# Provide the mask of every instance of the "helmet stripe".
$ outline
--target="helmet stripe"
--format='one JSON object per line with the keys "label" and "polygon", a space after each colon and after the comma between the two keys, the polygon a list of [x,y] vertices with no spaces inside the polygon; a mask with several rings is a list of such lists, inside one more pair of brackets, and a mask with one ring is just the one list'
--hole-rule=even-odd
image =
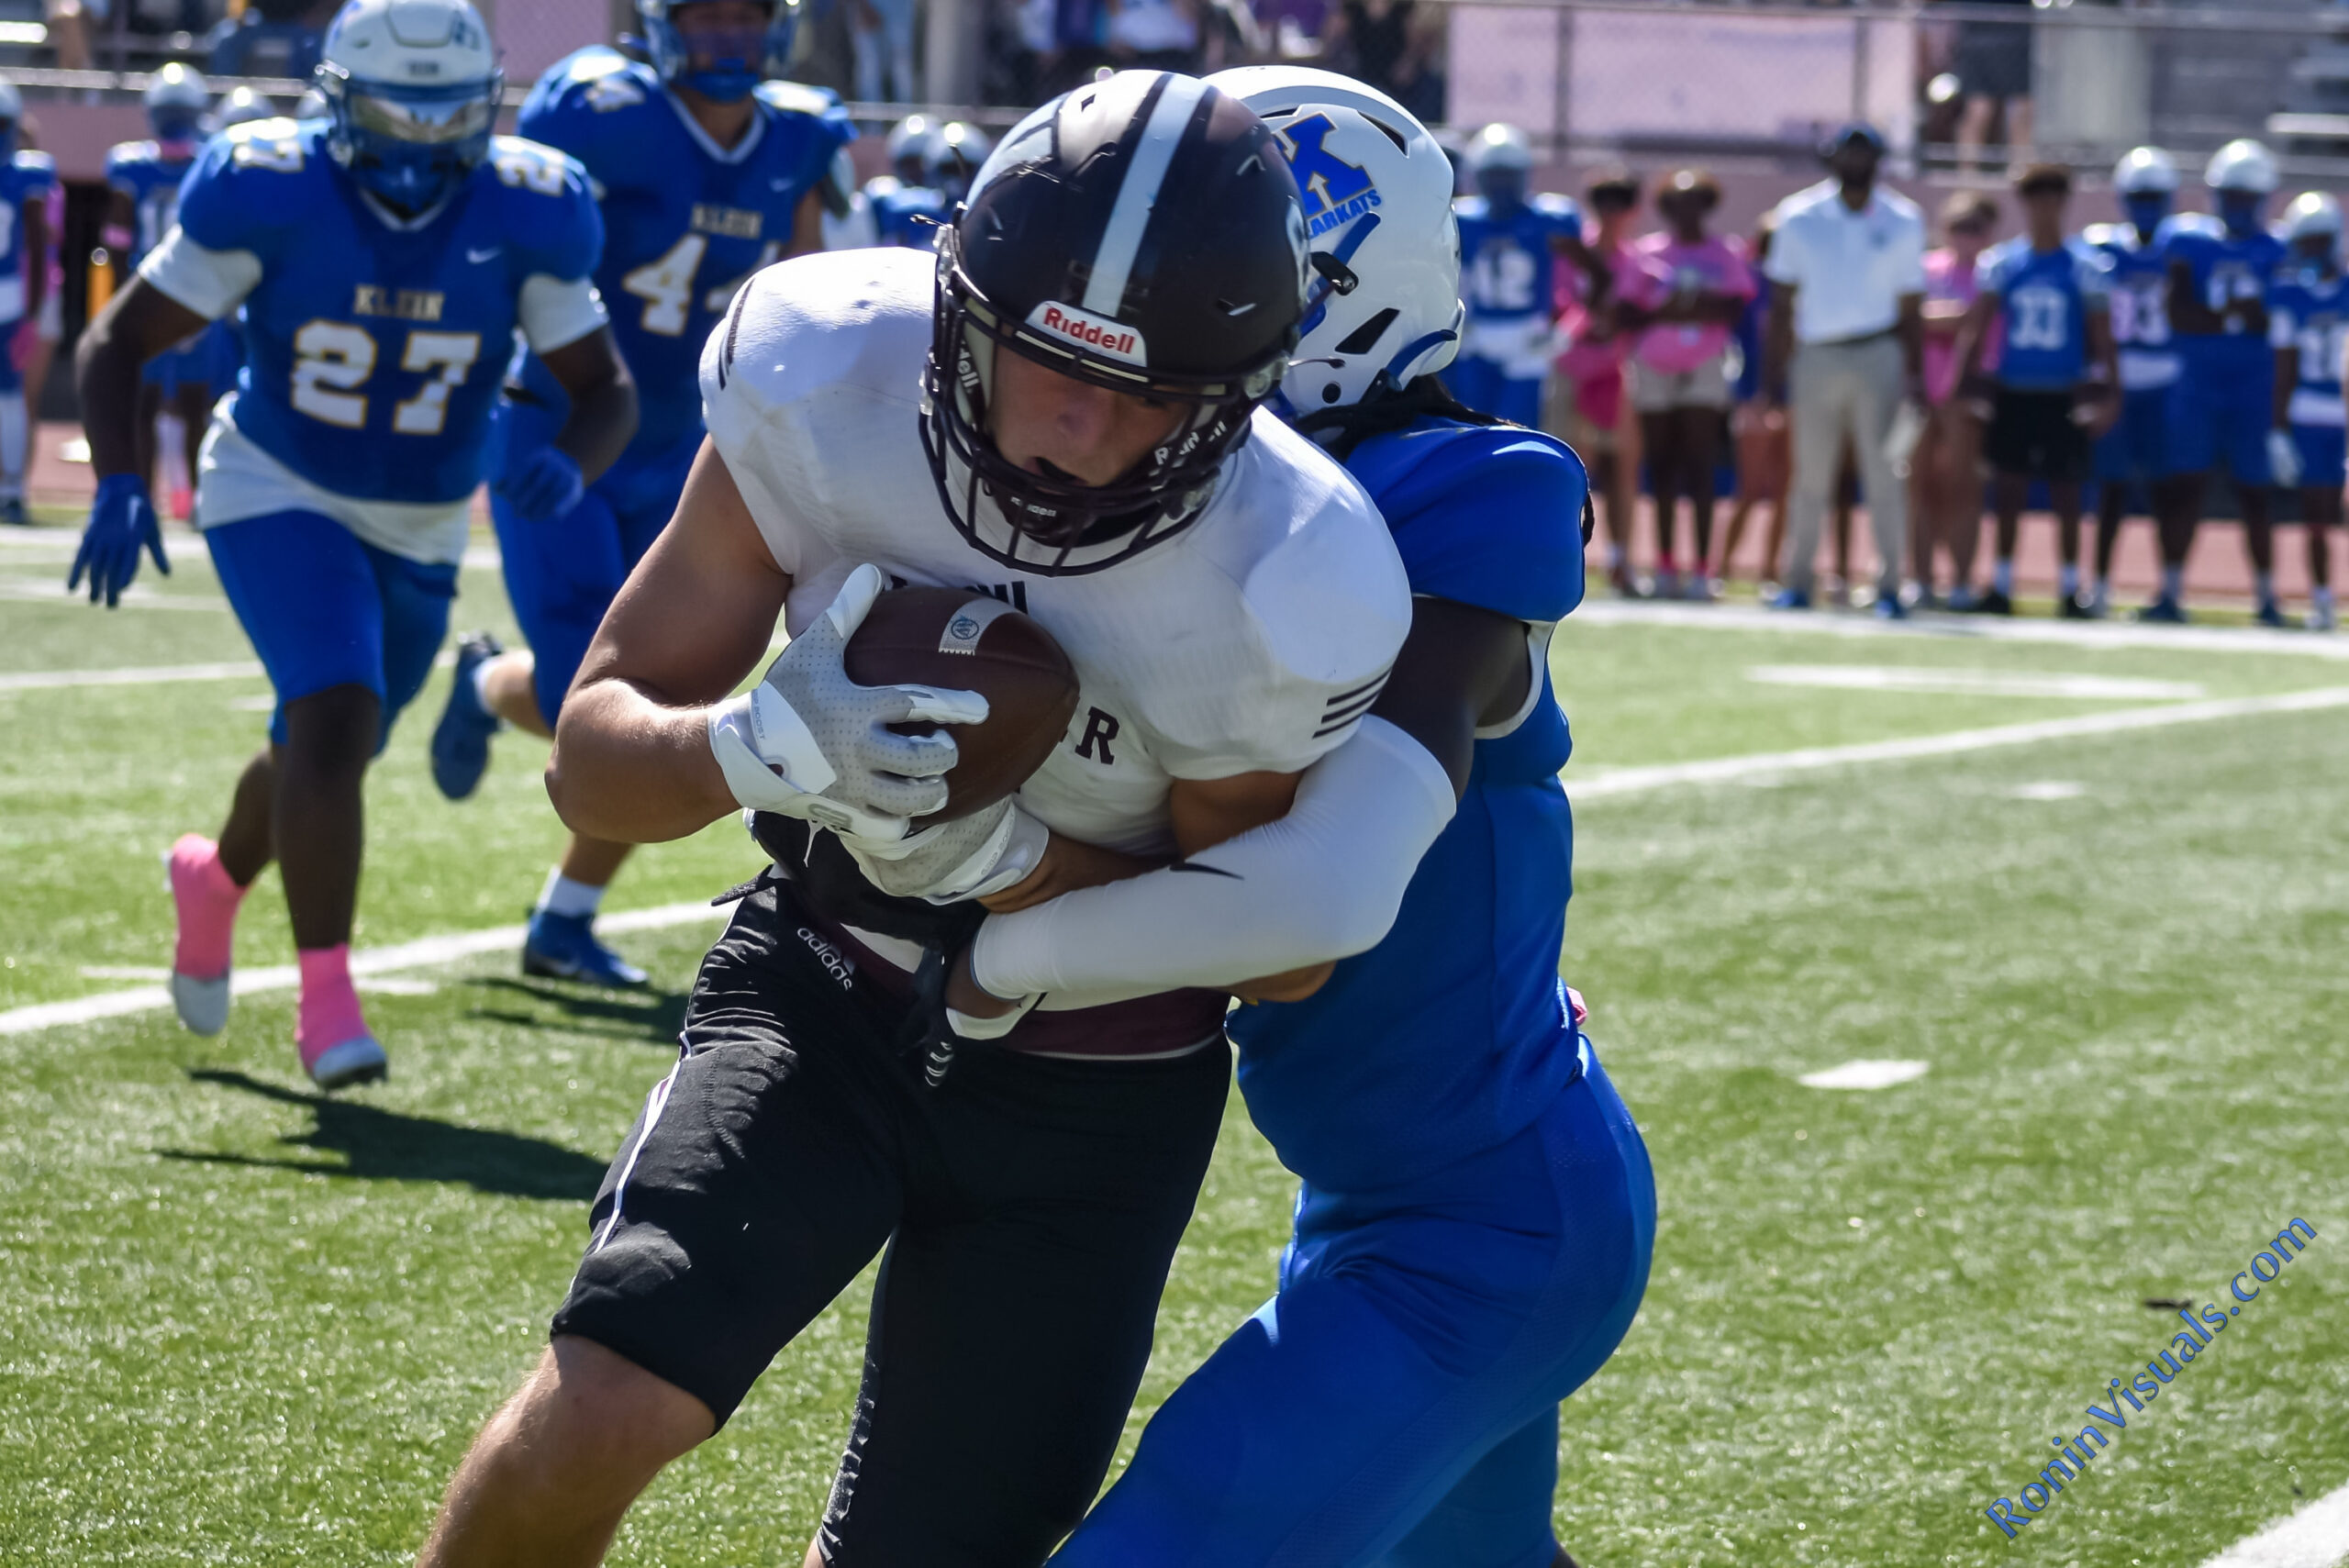
{"label": "helmet stripe", "polygon": [[1168,73],[1161,76],[1157,100],[1138,139],[1097,250],[1082,306],[1087,312],[1113,317],[1118,314],[1163,182],[1197,106],[1209,88],[1198,78]]}

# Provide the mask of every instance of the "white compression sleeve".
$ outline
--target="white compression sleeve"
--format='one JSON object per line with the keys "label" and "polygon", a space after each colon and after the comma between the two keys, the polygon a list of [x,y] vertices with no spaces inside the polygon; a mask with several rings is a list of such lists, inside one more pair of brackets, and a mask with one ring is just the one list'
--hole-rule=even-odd
{"label": "white compression sleeve", "polygon": [[1107,885],[1073,892],[1030,909],[986,918],[973,949],[974,973],[985,989],[1006,998],[1038,993],[1078,994],[1090,1004],[1189,986],[1218,988],[1358,953],[1378,943],[1392,924],[1412,874],[1457,807],[1450,780],[1434,757],[1401,729],[1374,716],[1346,742],[1304,772],[1289,813],[1174,865]]}

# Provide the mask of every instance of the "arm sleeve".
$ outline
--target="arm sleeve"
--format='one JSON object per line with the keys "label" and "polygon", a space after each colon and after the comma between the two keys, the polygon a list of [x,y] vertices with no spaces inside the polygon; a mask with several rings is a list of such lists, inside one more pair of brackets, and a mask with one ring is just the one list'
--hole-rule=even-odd
{"label": "arm sleeve", "polygon": [[1103,1002],[1194,985],[1216,988],[1350,956],[1375,946],[1391,927],[1417,866],[1457,808],[1449,779],[1433,757],[1397,726],[1369,717],[1347,742],[1306,771],[1287,815],[1169,867],[1107,885],[1071,893],[1028,910],[987,917],[974,944],[974,974],[985,989],[1005,998],[1057,991]]}
{"label": "arm sleeve", "polygon": [[263,267],[259,258],[248,250],[215,250],[195,241],[183,228],[174,227],[140,264],[137,274],[183,306],[212,321],[228,315],[259,284]]}
{"label": "arm sleeve", "polygon": [[597,289],[585,278],[564,280],[544,273],[533,273],[524,280],[518,295],[518,317],[530,350],[542,354],[575,341],[607,325],[607,317]]}

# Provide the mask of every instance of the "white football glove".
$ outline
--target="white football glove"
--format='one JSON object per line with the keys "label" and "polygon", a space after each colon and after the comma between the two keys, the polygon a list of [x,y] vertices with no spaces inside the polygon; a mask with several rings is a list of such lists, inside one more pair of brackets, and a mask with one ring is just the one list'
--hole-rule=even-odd
{"label": "white football glove", "polygon": [[943,775],[959,759],[950,734],[905,735],[885,727],[909,721],[960,724],[983,722],[989,706],[979,693],[910,685],[863,686],[851,680],[843,666],[845,647],[886,584],[879,567],[859,565],[823,614],[776,657],[757,688],[709,710],[709,742],[732,794],[743,806],[798,817],[878,844],[905,839],[910,817],[942,809],[949,796]]}
{"label": "white football glove", "polygon": [[1016,885],[1036,869],[1049,839],[1049,829],[1009,797],[995,806],[890,841],[841,831],[838,836],[873,885],[885,893],[944,904],[984,896]]}
{"label": "white football glove", "polygon": [[2267,434],[2267,450],[2273,482],[2277,487],[2297,488],[2302,476],[2300,457],[2296,441],[2288,430],[2272,428]]}

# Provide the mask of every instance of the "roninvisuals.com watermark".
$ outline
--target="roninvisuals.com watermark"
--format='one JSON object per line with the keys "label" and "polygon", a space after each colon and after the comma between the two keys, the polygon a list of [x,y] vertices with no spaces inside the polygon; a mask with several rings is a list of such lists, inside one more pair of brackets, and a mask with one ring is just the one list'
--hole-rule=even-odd
{"label": "roninvisuals.com watermark", "polygon": [[2296,1218],[2230,1282],[2229,1292],[2236,1303],[2222,1310],[2216,1305],[2201,1307],[2199,1318],[2190,1306],[2178,1311],[2188,1328],[2128,1381],[2111,1378],[2106,1395],[2112,1407],[2090,1402],[2085,1413],[2093,1419],[2076,1435],[2050,1440],[2057,1452],[2036,1479],[2020,1488],[2021,1502],[2002,1496],[1983,1511],[2011,1540],[2063,1491],[2065,1480],[2076,1480],[2093,1458],[2112,1441],[2095,1422],[2101,1421],[2117,1431],[2127,1427],[2129,1413],[2140,1412],[2237,1316],[2260,1295],[2260,1285],[2277,1278],[2294,1255],[2316,1238],[2312,1225]]}

